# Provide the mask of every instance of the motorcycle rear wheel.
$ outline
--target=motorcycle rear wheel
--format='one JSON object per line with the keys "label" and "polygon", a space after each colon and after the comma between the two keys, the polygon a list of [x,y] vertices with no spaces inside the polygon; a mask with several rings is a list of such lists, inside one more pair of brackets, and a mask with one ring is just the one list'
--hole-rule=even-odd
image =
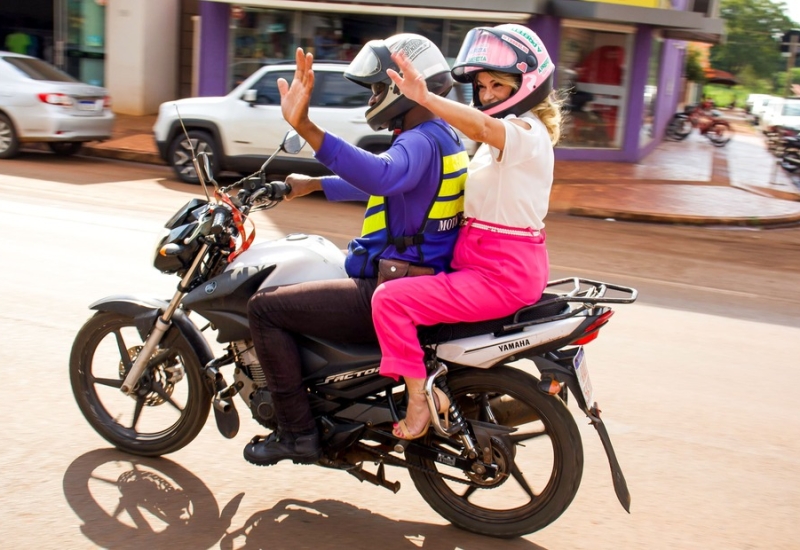
{"label": "motorcycle rear wheel", "polygon": [[[467,369],[448,374],[448,385],[463,414],[468,418],[518,428],[510,437],[511,448],[504,449],[501,444],[495,451],[496,463],[505,463],[508,475],[495,482],[489,480],[484,487],[476,488],[443,479],[435,473],[411,469],[410,476],[423,499],[440,515],[458,527],[479,534],[505,538],[521,536],[540,530],[556,520],[570,505],[579,488],[583,469],[583,452],[581,438],[573,416],[560,398],[544,394],[537,389],[538,380],[525,372],[506,366],[499,366],[489,370]],[[409,457],[410,461],[424,468],[467,479],[466,474],[428,459]],[[424,443],[452,451],[455,444],[442,442],[430,431]]]}
{"label": "motorcycle rear wheel", "polygon": [[120,450],[142,456],[158,456],[179,450],[192,441],[202,429],[209,412],[211,397],[203,382],[200,361],[191,346],[174,326],[167,332],[145,371],[133,396],[124,395],[119,388],[143,343],[133,318],[112,312],[98,312],[86,322],[77,335],[70,356],[70,379],[74,395],[81,412],[96,432]]}
{"label": "motorcycle rear wheel", "polygon": [[714,122],[706,134],[713,145],[719,147],[725,146],[731,139],[733,131],[729,125],[719,122]]}

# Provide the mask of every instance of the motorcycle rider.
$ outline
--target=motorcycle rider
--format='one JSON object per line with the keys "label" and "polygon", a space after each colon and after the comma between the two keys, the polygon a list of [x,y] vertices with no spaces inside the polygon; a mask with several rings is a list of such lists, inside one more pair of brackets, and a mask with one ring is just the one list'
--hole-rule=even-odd
{"label": "motorcycle rider", "polygon": [[[396,438],[415,439],[426,434],[431,419],[423,387],[427,371],[417,336],[417,326],[444,323],[473,322],[501,318],[537,301],[546,287],[549,271],[543,220],[547,212],[553,178],[554,146],[560,136],[561,102],[551,95],[554,65],[538,35],[518,24],[505,24],[490,28],[478,27],[468,33],[452,70],[456,80],[472,83],[474,108],[429,93],[419,72],[399,51],[392,56],[404,75],[390,68],[389,75],[400,91],[482,145],[469,164],[469,181],[465,193],[465,222],[458,237],[451,272],[429,277],[393,280],[379,287],[373,295],[373,317],[382,352],[380,373],[397,379],[403,376],[409,396],[407,417],[393,428]],[[436,403],[440,413],[446,412],[446,406]]]}
{"label": "motorcycle rider", "polygon": [[345,266],[349,279],[315,281],[258,291],[249,301],[248,313],[255,349],[273,401],[278,427],[266,440],[257,435],[244,449],[244,458],[257,465],[271,465],[288,458],[297,463],[313,463],[320,457],[319,435],[302,378],[299,352],[293,334],[350,343],[377,342],[371,316],[371,298],[376,288],[379,259],[393,260],[408,275],[440,273],[448,269],[463,209],[463,189],[469,160],[461,140],[451,127],[393,87],[386,71],[392,64],[391,52],[405,51],[410,64],[426,75],[424,88],[437,95],[446,95],[454,83],[447,62],[436,46],[427,38],[412,34],[401,34],[367,43],[345,71],[346,78],[373,91],[365,117],[373,129],[386,128],[396,133],[390,149],[378,155],[364,151],[321,129],[309,119],[308,109],[314,83],[313,56],[298,48],[296,55],[297,68],[291,85],[279,78],[283,118],[314,148],[316,158],[337,175],[315,178],[292,173],[285,181],[293,187],[286,199],[293,199],[321,189],[329,200],[355,200],[369,197],[361,237],[350,242]]}

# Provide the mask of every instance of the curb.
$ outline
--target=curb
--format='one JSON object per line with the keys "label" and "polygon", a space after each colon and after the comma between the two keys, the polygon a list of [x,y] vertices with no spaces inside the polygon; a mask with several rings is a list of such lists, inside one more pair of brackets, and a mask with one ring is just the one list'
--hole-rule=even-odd
{"label": "curb", "polygon": [[793,225],[800,224],[800,213],[768,217],[718,217],[712,218],[700,216],[672,214],[671,215],[646,213],[644,212],[616,211],[597,208],[576,206],[567,209],[566,214],[575,216],[602,219],[611,219],[615,220],[678,225],[709,226],[746,227],[752,228]]}
{"label": "curb", "polygon": [[152,153],[139,151],[104,148],[100,147],[84,146],[80,154],[88,156],[121,160],[127,161],[166,166],[166,163],[161,159],[157,153]]}

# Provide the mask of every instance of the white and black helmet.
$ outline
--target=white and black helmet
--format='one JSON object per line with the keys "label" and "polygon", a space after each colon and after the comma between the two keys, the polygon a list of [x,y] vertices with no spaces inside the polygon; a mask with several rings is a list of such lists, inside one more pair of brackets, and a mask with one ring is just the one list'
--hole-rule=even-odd
{"label": "white and black helmet", "polygon": [[377,83],[384,83],[386,88],[379,100],[366,111],[367,122],[373,130],[399,127],[399,119],[417,104],[403,95],[385,71],[390,68],[400,72],[397,66],[390,57],[393,52],[403,50],[412,64],[425,78],[429,91],[438,95],[445,96],[453,86],[453,81],[447,61],[434,43],[421,35],[405,33],[392,36],[384,40],[372,40],[364,46],[345,71],[344,76],[353,82],[368,88]]}

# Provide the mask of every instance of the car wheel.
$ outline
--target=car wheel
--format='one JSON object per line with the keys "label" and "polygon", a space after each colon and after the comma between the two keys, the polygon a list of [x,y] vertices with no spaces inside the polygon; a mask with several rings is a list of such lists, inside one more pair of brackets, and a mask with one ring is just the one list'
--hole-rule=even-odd
{"label": "car wheel", "polygon": [[0,159],[5,159],[14,157],[17,153],[19,149],[19,141],[13,124],[9,118],[0,112]]}
{"label": "car wheel", "polygon": [[170,145],[168,155],[169,162],[176,174],[185,183],[199,184],[199,179],[193,165],[192,148],[195,154],[203,152],[208,155],[213,170],[217,164],[217,147],[211,135],[207,132],[199,130],[192,130],[188,132],[188,136],[181,132],[175,135]]}
{"label": "car wheel", "polygon": [[82,146],[82,142],[48,142],[49,147],[53,153],[59,156],[70,156],[76,154],[80,150]]}

